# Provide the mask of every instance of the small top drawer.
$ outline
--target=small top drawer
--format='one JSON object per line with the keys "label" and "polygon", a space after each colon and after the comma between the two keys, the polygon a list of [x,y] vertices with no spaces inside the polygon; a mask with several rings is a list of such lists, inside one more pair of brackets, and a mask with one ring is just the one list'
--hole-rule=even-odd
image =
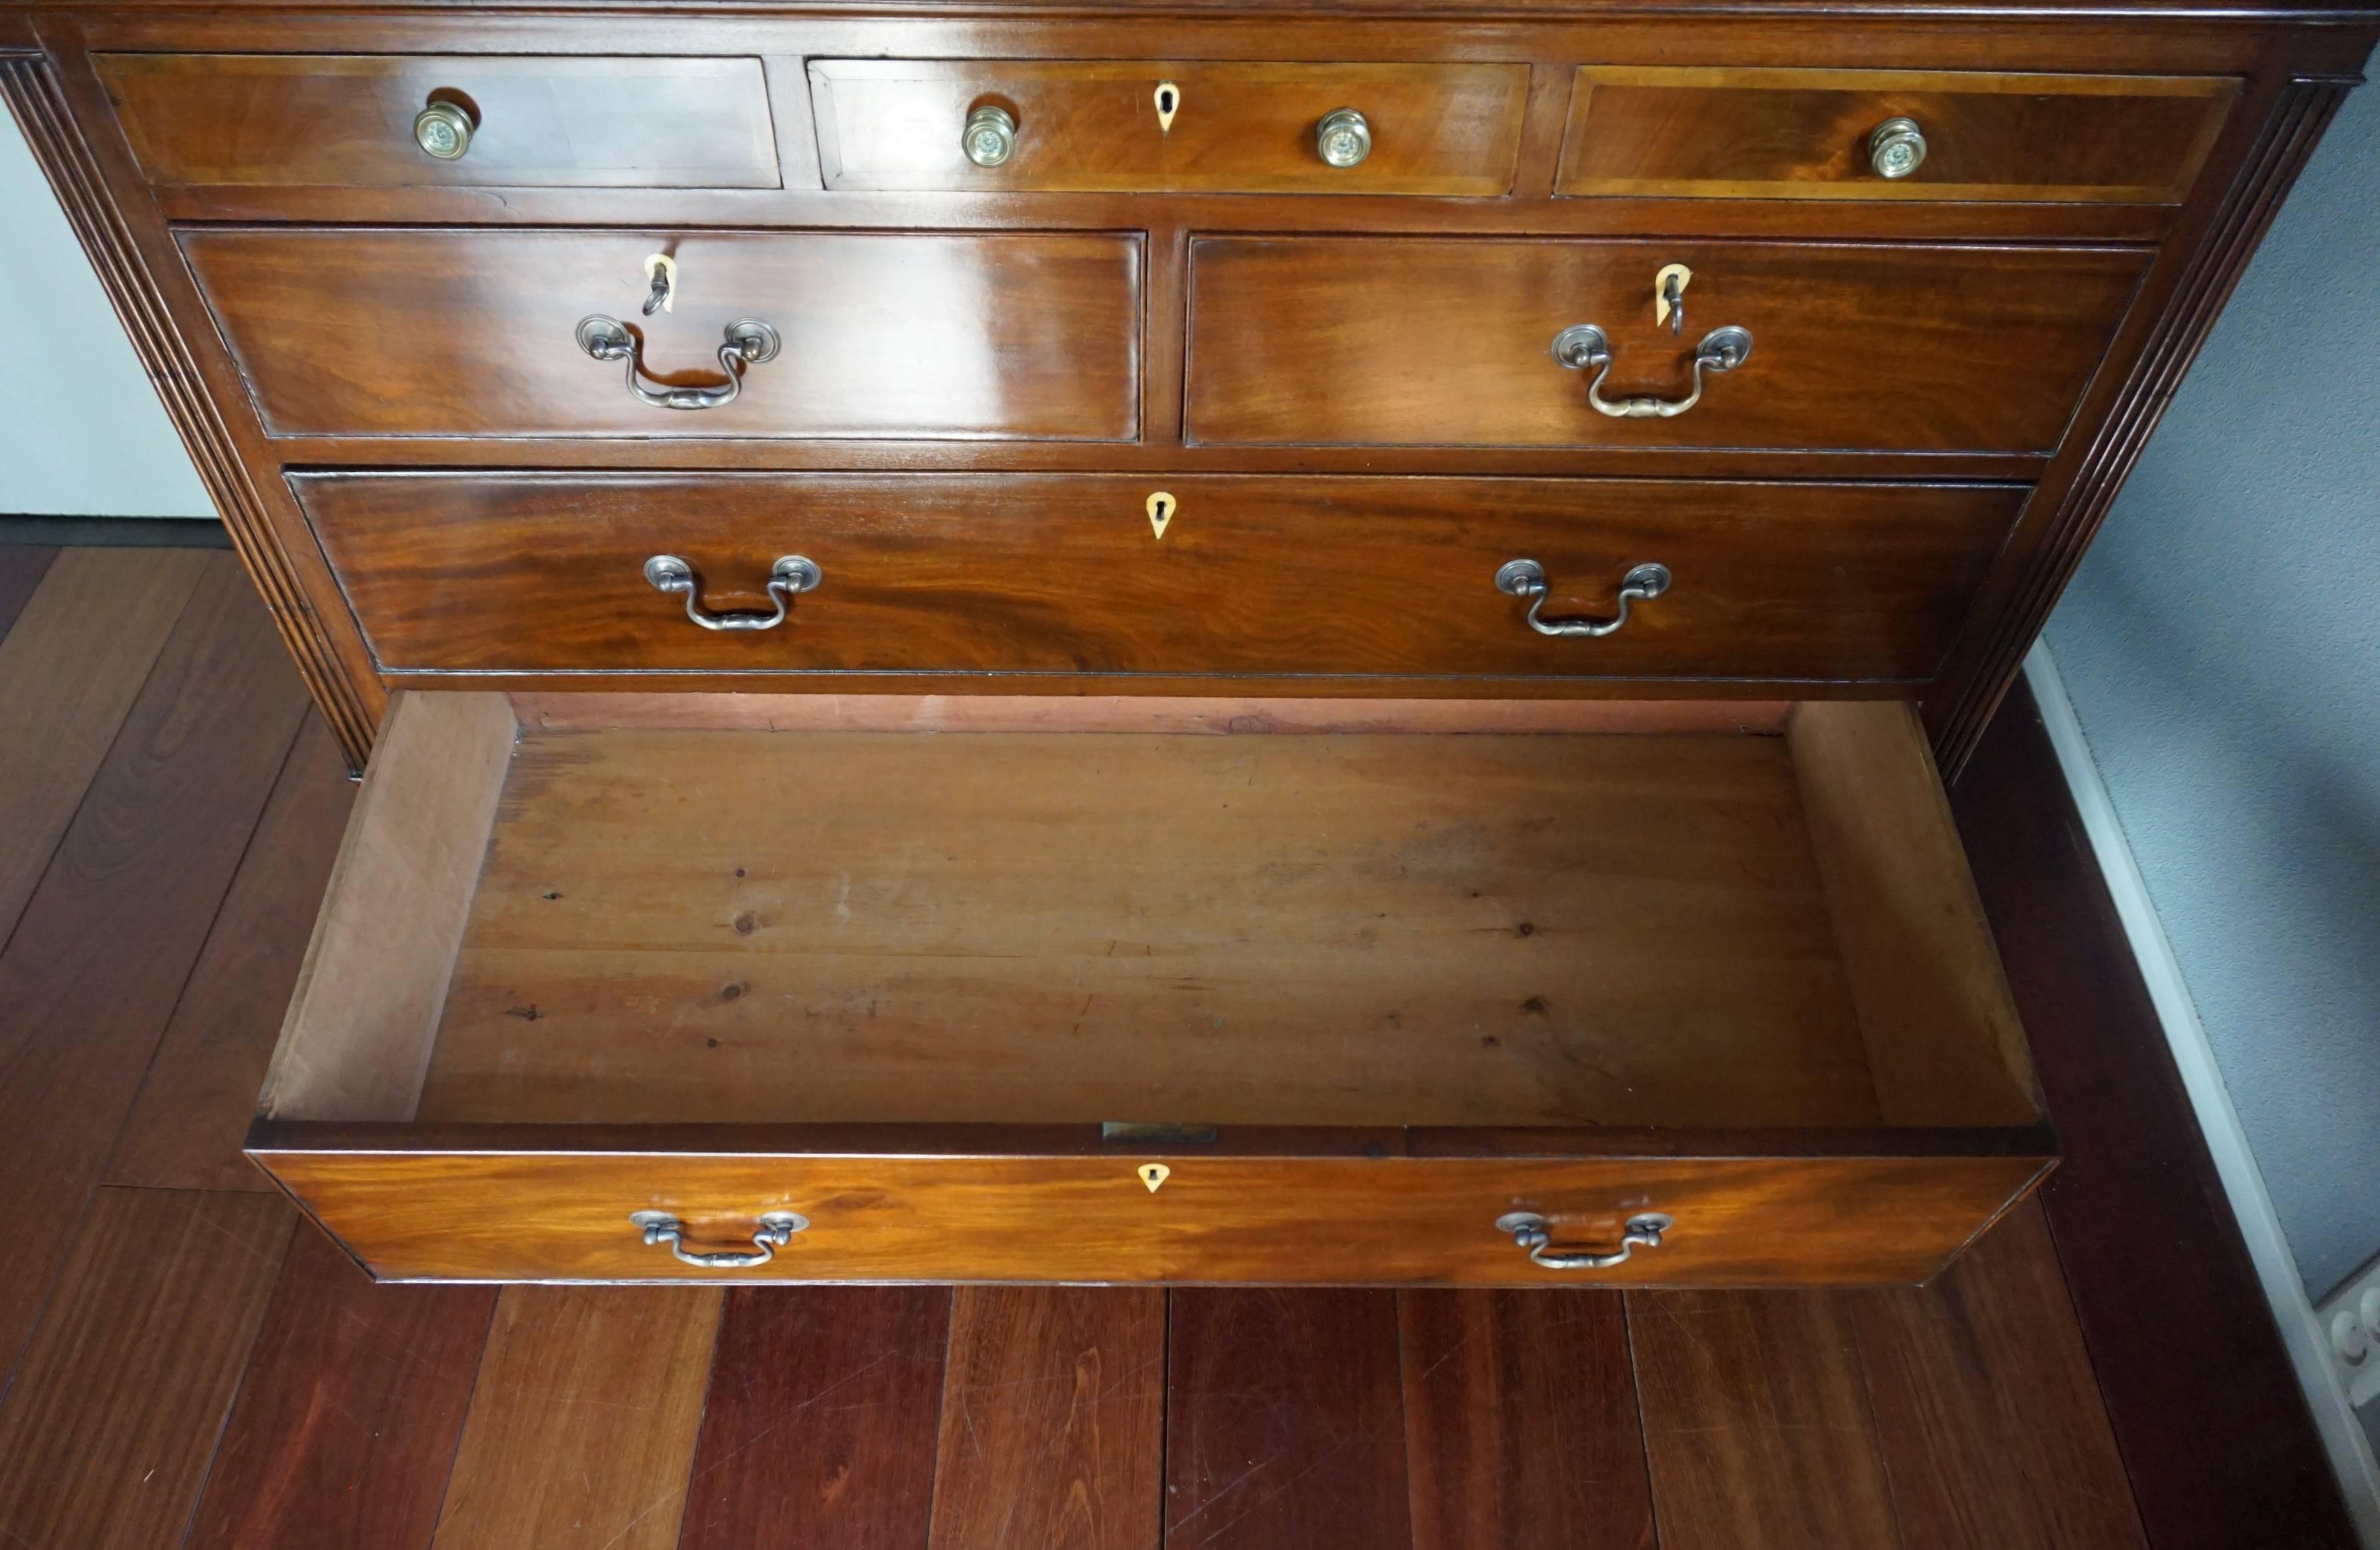
{"label": "small top drawer", "polygon": [[2179,203],[2230,111],[2239,85],[2233,79],[1843,70],[1585,67],[1576,75],[1556,192],[1567,195]]}
{"label": "small top drawer", "polygon": [[1509,192],[1514,174],[1529,77],[1524,65],[818,60],[809,66],[825,184],[834,189],[1286,192],[1495,196]]}
{"label": "small top drawer", "polygon": [[775,188],[780,180],[765,80],[759,60],[748,58],[241,55],[119,54],[92,56],[143,172],[158,185],[429,187],[485,186]]}

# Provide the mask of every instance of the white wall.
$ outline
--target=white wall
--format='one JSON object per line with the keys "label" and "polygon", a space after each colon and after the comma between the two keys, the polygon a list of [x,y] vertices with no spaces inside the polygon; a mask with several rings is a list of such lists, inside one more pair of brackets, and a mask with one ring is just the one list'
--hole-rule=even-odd
{"label": "white wall", "polygon": [[74,235],[12,118],[0,113],[0,338],[9,380],[18,384],[0,415],[0,513],[64,516],[213,517],[213,509]]}

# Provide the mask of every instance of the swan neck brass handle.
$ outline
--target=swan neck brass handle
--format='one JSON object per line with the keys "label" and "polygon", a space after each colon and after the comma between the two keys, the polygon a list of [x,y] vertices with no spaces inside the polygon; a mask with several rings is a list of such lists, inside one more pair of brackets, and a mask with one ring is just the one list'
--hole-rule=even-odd
{"label": "swan neck brass handle", "polygon": [[1618,1248],[1608,1251],[1552,1250],[1550,1226],[1543,1216],[1530,1212],[1513,1212],[1496,1219],[1496,1229],[1512,1235],[1516,1246],[1525,1251],[1532,1263],[1553,1270],[1585,1270],[1612,1268],[1629,1260],[1637,1248],[1654,1249],[1661,1245],[1664,1233],[1674,1225],[1672,1216],[1658,1213],[1639,1213],[1627,1218]]}
{"label": "swan neck brass handle", "polygon": [[819,567],[804,555],[786,555],[775,560],[765,590],[774,604],[774,613],[710,613],[700,607],[698,579],[688,562],[675,555],[663,554],[650,556],[644,564],[643,574],[649,583],[662,593],[683,595],[687,619],[709,630],[763,630],[776,628],[787,617],[792,596],[816,589],[823,580]]}
{"label": "swan neck brass handle", "polygon": [[1597,324],[1584,323],[1565,328],[1554,339],[1551,350],[1557,361],[1567,370],[1596,370],[1588,390],[1589,404],[1600,413],[1616,418],[1669,418],[1683,413],[1696,406],[1704,393],[1706,372],[1727,372],[1743,364],[1753,349],[1753,335],[1742,326],[1727,325],[1709,332],[1698,344],[1693,365],[1692,391],[1682,398],[1668,399],[1647,396],[1608,400],[1600,393],[1615,361],[1606,334]]}
{"label": "swan neck brass handle", "polygon": [[719,386],[655,388],[645,384],[640,339],[616,319],[597,313],[582,319],[576,329],[577,343],[587,355],[600,361],[625,360],[626,386],[639,401],[656,408],[687,410],[713,409],[733,402],[739,396],[746,366],[772,360],[781,349],[781,337],[770,324],[754,319],[738,320],[726,325],[717,357],[726,381]]}
{"label": "swan neck brass handle", "polygon": [[1608,619],[1546,619],[1539,616],[1548,591],[1544,567],[1534,559],[1515,558],[1500,567],[1495,578],[1496,589],[1509,596],[1531,599],[1525,620],[1533,630],[1545,636],[1600,638],[1615,633],[1628,621],[1632,603],[1660,597],[1672,584],[1671,572],[1660,563],[1645,563],[1632,567],[1623,576],[1614,616]]}
{"label": "swan neck brass handle", "polygon": [[1925,161],[1929,148],[1921,128],[1912,118],[1896,116],[1877,125],[1869,137],[1868,145],[1871,166],[1877,176],[1888,180],[1902,179],[1913,174]]}
{"label": "swan neck brass handle", "polygon": [[667,1245],[678,1262],[703,1269],[747,1269],[771,1263],[777,1249],[789,1243],[794,1234],[808,1229],[808,1219],[791,1212],[772,1212],[760,1215],[752,1237],[753,1251],[689,1251],[685,1245],[685,1226],[679,1219],[661,1211],[639,1211],[630,1215],[630,1223],[641,1230],[644,1243],[650,1246]]}

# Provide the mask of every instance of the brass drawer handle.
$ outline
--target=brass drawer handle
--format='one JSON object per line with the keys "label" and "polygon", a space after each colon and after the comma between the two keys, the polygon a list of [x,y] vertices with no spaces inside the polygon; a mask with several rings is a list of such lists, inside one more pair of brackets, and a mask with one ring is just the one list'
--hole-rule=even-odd
{"label": "brass drawer handle", "polygon": [[1543,567],[1534,559],[1515,558],[1500,567],[1495,576],[1496,588],[1506,595],[1532,599],[1526,616],[1527,625],[1539,634],[1548,636],[1600,638],[1616,632],[1627,622],[1632,602],[1658,598],[1669,590],[1673,580],[1668,568],[1656,562],[1635,565],[1625,573],[1618,595],[1616,615],[1609,619],[1543,619],[1538,616],[1548,592]]}
{"label": "brass drawer handle", "polygon": [[447,100],[432,100],[418,113],[413,121],[413,136],[419,148],[432,158],[450,161],[461,159],[468,151],[476,126],[472,116],[457,104]]}
{"label": "brass drawer handle", "polygon": [[1928,147],[1920,126],[1912,117],[1897,116],[1885,120],[1872,131],[1868,144],[1871,165],[1879,177],[1896,181],[1915,172],[1926,158]]}
{"label": "brass drawer handle", "polygon": [[1608,1269],[1628,1261],[1636,1248],[1659,1248],[1665,1232],[1673,1225],[1673,1217],[1658,1213],[1641,1213],[1627,1219],[1619,1247],[1613,1251],[1552,1251],[1550,1228],[1544,1216],[1529,1212],[1512,1212],[1496,1219],[1497,1230],[1511,1233],[1517,1247],[1525,1251],[1532,1263],[1553,1270]]}
{"label": "brass drawer handle", "polygon": [[786,619],[792,596],[816,589],[823,580],[819,567],[804,555],[786,555],[775,560],[766,590],[775,605],[773,613],[709,613],[700,608],[698,581],[690,565],[678,556],[664,554],[650,556],[643,565],[644,579],[659,592],[684,596],[687,619],[709,630],[763,630],[774,628]]}
{"label": "brass drawer handle", "polygon": [[596,313],[580,320],[575,334],[580,349],[598,361],[625,360],[627,387],[639,401],[656,408],[690,410],[712,409],[733,402],[740,394],[744,367],[774,360],[782,344],[777,332],[766,323],[746,318],[727,324],[717,357],[727,382],[717,387],[653,389],[642,383],[641,342],[614,318]]}
{"label": "brass drawer handle", "polygon": [[1372,148],[1372,137],[1366,117],[1354,108],[1338,108],[1326,115],[1318,124],[1316,143],[1318,155],[1327,165],[1336,168],[1353,167],[1366,160]]}
{"label": "brass drawer handle", "polygon": [[1703,395],[1705,372],[1725,372],[1742,365],[1752,352],[1753,337],[1747,329],[1730,324],[1711,331],[1699,342],[1694,361],[1692,391],[1682,399],[1665,399],[1648,396],[1606,400],[1599,392],[1615,361],[1605,333],[1596,324],[1583,323],[1565,328],[1554,339],[1551,350],[1557,361],[1567,370],[1597,369],[1588,391],[1589,403],[1600,413],[1616,418],[1670,418],[1694,409]]}
{"label": "brass drawer handle", "polygon": [[793,1234],[808,1229],[808,1219],[791,1212],[771,1212],[759,1217],[759,1228],[751,1237],[756,1252],[688,1251],[684,1245],[684,1223],[665,1212],[641,1211],[632,1214],[629,1220],[642,1231],[644,1244],[650,1246],[667,1244],[675,1258],[685,1263],[705,1269],[735,1269],[758,1267],[772,1262],[776,1249],[790,1242]]}
{"label": "brass drawer handle", "polygon": [[1017,145],[1017,123],[1012,113],[993,104],[974,108],[966,119],[962,132],[962,150],[974,165],[988,169],[1002,165],[1012,158]]}

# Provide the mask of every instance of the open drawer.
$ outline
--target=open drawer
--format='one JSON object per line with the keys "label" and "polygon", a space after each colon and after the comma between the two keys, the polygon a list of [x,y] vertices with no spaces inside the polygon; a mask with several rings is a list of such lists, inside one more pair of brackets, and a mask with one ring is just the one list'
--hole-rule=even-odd
{"label": "open drawer", "polygon": [[2041,1178],[2055,1159],[2022,1037],[1927,749],[1911,708],[1893,702],[1781,704],[930,700],[400,693],[368,773],[250,1136],[249,1153],[377,1276],[398,1279],[1759,1284],[1921,1281]]}

